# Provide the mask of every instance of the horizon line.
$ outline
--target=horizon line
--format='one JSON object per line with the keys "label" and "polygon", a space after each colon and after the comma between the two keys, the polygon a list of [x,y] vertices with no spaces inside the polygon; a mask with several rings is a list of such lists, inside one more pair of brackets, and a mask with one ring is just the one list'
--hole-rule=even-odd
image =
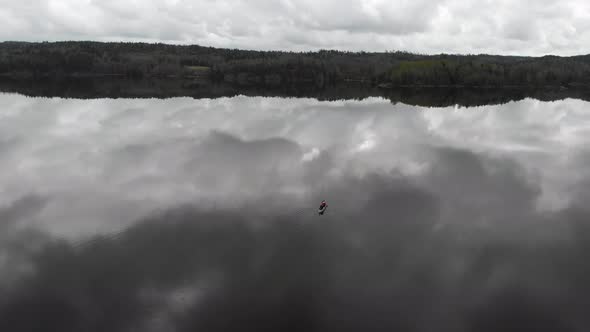
{"label": "horizon line", "polygon": [[577,57],[590,56],[590,53],[571,55],[558,55],[549,53],[541,55],[509,55],[494,53],[448,53],[444,52],[438,53],[427,53],[415,52],[404,50],[392,50],[374,51],[356,50],[358,51],[336,49],[322,48],[314,50],[302,51],[271,49],[248,49],[244,48],[208,46],[202,44],[192,43],[174,43],[167,41],[130,41],[126,40],[114,41],[95,40],[81,39],[77,40],[71,39],[65,40],[55,40],[51,41],[47,40],[39,41],[13,40],[6,40],[0,41],[0,44],[20,43],[27,44],[48,44],[71,43],[86,43],[109,44],[134,44],[161,45],[179,47],[200,47],[212,49],[249,52],[272,53],[286,53],[299,54],[329,52],[343,53],[364,54],[386,54],[390,53],[395,54],[397,53],[421,56],[485,56],[523,58],[543,58],[547,57],[568,58],[573,58]]}

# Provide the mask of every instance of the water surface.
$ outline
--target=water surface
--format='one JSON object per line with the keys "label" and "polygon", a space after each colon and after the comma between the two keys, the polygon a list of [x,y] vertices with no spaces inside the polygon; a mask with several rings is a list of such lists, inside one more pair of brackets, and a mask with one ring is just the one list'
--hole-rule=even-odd
{"label": "water surface", "polygon": [[[574,99],[546,102],[530,99],[493,106],[426,108],[373,97],[358,101],[327,101],[239,96],[215,99],[88,99],[34,98],[4,93],[0,97],[0,287],[0,330],[26,330],[38,325],[47,331],[205,330],[210,331],[274,328],[308,331],[400,329],[406,331],[491,331],[542,326],[569,332],[585,329],[590,266],[587,260],[589,179],[587,138],[590,133],[589,103]],[[323,198],[329,202],[328,214],[318,218],[315,208]]]}

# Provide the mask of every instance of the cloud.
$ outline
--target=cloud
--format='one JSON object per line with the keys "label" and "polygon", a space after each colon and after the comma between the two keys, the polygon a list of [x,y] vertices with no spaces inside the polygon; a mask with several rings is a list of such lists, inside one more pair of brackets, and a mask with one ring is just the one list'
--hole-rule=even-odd
{"label": "cloud", "polygon": [[138,1],[132,0],[114,1],[35,0],[18,2],[3,0],[0,15],[6,27],[0,34],[0,39],[39,41],[37,40],[115,40],[183,43],[196,43],[208,46],[235,48],[297,50],[333,49],[374,51],[399,50],[426,53],[481,53],[535,55],[549,54],[568,55],[589,53],[587,46],[590,35],[586,18],[590,13],[590,6],[582,0],[524,2],[506,0],[473,2],[462,0],[410,1],[354,0],[334,1],[283,0],[229,1]]}
{"label": "cloud", "polygon": [[12,225],[25,218],[31,215],[39,212],[46,204],[46,200],[40,197],[34,195],[30,195],[21,198],[14,202],[8,206],[0,208],[0,219],[2,222],[0,225],[0,229],[8,228]]}
{"label": "cloud", "polygon": [[320,154],[320,153],[319,149],[315,148],[312,149],[312,150],[308,152],[303,155],[302,160],[304,162],[308,162],[313,160],[317,158]]}
{"label": "cloud", "polygon": [[41,214],[43,209],[48,204],[48,198],[32,194],[19,198],[7,205],[0,207],[0,270],[4,271],[0,277],[0,296],[3,289],[21,278],[31,272],[28,257],[37,251],[46,244],[49,237],[41,231],[32,228],[20,227],[21,224]]}

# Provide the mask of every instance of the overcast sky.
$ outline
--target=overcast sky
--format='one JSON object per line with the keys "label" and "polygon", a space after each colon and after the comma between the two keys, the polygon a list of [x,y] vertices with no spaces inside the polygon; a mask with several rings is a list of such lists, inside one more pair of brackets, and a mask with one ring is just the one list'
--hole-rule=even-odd
{"label": "overcast sky", "polygon": [[375,51],[398,50],[426,53],[480,53],[538,55],[548,54],[567,55],[590,53],[590,2],[583,0],[499,0],[495,1],[441,0],[202,0],[0,0],[0,40],[51,41],[63,40],[136,41],[201,44],[208,46],[251,49],[300,50],[334,49]]}

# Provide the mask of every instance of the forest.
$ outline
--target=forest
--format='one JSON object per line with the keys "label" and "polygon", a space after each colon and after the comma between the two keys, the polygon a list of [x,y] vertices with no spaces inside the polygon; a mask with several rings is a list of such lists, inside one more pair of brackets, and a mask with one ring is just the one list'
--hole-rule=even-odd
{"label": "forest", "polygon": [[195,45],[178,45],[123,42],[105,42],[74,41],[70,42],[0,42],[0,78],[20,81],[38,79],[56,79],[94,77],[107,77],[133,79],[179,79],[205,83],[221,83],[247,87],[272,87],[302,85],[321,88],[347,82],[353,82],[381,88],[416,86],[433,87],[554,87],[565,88],[590,86],[590,55],[563,57],[555,56],[529,57],[486,55],[453,55],[449,54],[427,55],[404,52],[352,52],[329,50],[309,52],[259,51],[206,47]]}

